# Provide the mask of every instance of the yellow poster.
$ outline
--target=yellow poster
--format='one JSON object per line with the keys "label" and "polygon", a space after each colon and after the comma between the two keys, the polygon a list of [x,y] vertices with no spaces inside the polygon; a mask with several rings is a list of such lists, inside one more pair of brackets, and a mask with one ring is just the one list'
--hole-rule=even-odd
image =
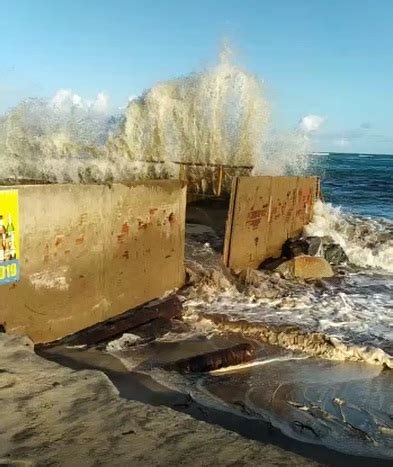
{"label": "yellow poster", "polygon": [[5,189],[0,191],[0,285],[12,282],[18,281],[20,277],[19,232],[18,194],[18,190],[9,190]]}

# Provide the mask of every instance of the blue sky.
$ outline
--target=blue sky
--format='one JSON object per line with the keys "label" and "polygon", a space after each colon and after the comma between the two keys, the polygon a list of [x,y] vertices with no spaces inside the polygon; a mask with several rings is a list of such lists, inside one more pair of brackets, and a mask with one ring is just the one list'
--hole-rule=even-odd
{"label": "blue sky", "polygon": [[108,94],[114,108],[125,105],[129,96],[137,95],[156,82],[198,70],[214,62],[222,38],[229,38],[237,53],[237,61],[264,80],[267,94],[272,106],[275,125],[280,128],[293,128],[306,115],[322,116],[324,121],[313,134],[317,150],[325,150],[393,153],[393,0],[177,0],[136,1],[114,0],[0,0],[0,111],[4,111],[25,97],[51,97],[60,89],[68,89],[85,98],[92,99],[100,92]]}

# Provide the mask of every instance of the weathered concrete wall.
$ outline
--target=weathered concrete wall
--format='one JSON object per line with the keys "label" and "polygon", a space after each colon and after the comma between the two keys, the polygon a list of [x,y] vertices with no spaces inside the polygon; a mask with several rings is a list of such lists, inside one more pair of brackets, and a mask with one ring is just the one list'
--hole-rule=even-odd
{"label": "weathered concrete wall", "polygon": [[186,189],[179,181],[147,181],[129,186],[121,185],[106,186],[100,185],[39,185],[13,187],[19,190],[19,209],[21,282],[0,286],[0,323],[11,333],[26,334],[36,342],[51,341],[84,328],[130,309],[162,295],[167,291],[182,285],[184,278],[184,237]]}
{"label": "weathered concrete wall", "polygon": [[256,268],[267,258],[280,256],[283,243],[289,238],[300,234],[304,225],[311,220],[313,203],[318,194],[319,186],[319,181],[317,177],[236,177],[233,181],[229,211],[226,229],[224,253],[224,263],[234,271],[239,271],[248,267]]}

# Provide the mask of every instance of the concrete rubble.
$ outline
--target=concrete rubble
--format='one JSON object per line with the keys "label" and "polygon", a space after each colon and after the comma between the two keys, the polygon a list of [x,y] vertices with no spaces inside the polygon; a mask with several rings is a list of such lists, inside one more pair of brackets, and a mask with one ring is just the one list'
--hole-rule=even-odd
{"label": "concrete rubble", "polygon": [[312,279],[333,277],[334,273],[329,263],[324,258],[304,255],[303,256],[299,256],[284,262],[277,267],[276,271],[280,272],[284,277],[289,279],[296,277],[306,279]]}

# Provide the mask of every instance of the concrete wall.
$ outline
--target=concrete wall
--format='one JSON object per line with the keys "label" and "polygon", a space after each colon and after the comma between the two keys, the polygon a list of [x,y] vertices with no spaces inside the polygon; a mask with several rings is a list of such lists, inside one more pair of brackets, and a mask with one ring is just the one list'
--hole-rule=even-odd
{"label": "concrete wall", "polygon": [[257,268],[266,259],[280,256],[283,243],[289,238],[298,236],[304,227],[312,219],[312,207],[319,190],[319,181],[317,177],[264,177],[236,177],[233,181],[229,211],[226,229],[224,252],[224,263],[234,271],[239,271],[248,267]]}
{"label": "concrete wall", "polygon": [[184,237],[186,189],[179,181],[168,180],[164,181],[149,181],[128,186],[122,185],[38,185],[12,187],[19,191],[19,210],[21,282],[0,286],[0,323],[11,333],[26,334],[36,342],[51,341],[82,329],[140,305],[182,285],[184,278]]}

